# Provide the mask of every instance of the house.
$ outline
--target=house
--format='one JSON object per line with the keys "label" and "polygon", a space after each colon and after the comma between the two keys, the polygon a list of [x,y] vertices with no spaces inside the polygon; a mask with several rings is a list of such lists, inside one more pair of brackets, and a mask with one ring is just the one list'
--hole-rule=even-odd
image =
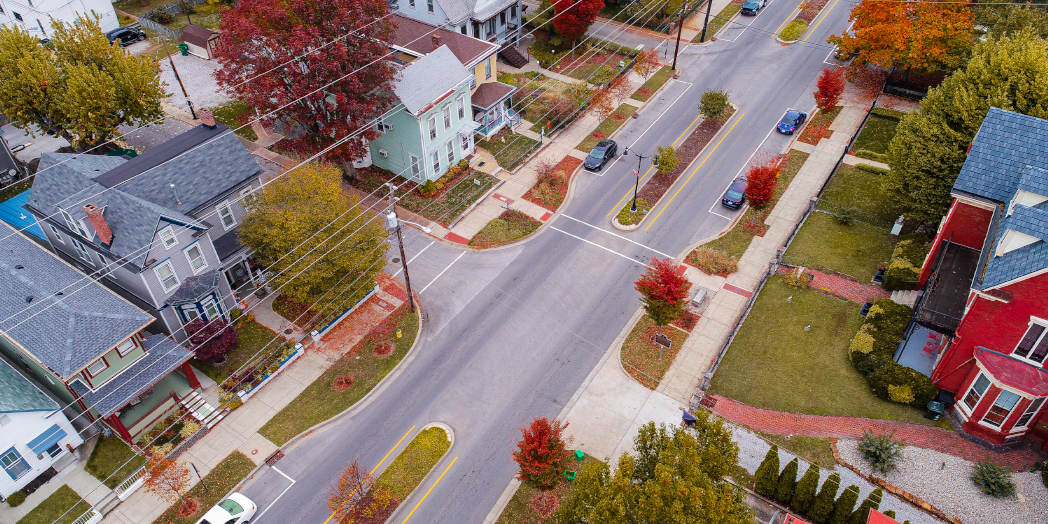
{"label": "house", "polygon": [[82,270],[93,275],[157,319],[154,331],[172,335],[178,341],[186,340],[181,326],[195,319],[229,319],[229,311],[238,307],[239,299],[254,290],[254,273],[248,249],[240,244],[237,230],[245,211],[241,200],[260,187],[260,166],[228,127],[214,122],[208,111],[199,111],[204,123],[134,158],[44,153],[26,208],[40,224],[54,250],[72,260]]}
{"label": "house", "polygon": [[20,490],[42,475],[47,474],[51,468],[60,469],[77,458],[72,451],[85,441],[65,415],[58,402],[48,395],[33,381],[20,373],[7,361],[0,357],[0,463],[6,475],[0,474],[0,498],[5,499],[15,492]]}
{"label": "house", "polygon": [[916,307],[914,323],[929,341],[925,350],[935,359],[929,376],[939,389],[956,400],[948,414],[970,435],[992,444],[1006,444],[1029,438],[1043,442],[1048,441],[1048,411],[1044,407],[1048,393],[1048,369],[1044,369],[1048,347],[1048,121],[992,107],[970,147],[966,161],[952,189],[953,203],[941,224],[919,278],[918,287],[923,293]]}
{"label": "house", "polygon": [[0,320],[0,353],[43,386],[64,405],[73,405],[90,422],[101,424],[129,443],[181,405],[198,400],[199,381],[188,361],[193,354],[163,334],[151,334],[145,330],[155,319],[63,260],[4,224],[0,229]]}
{"label": "house", "polygon": [[0,0],[0,25],[11,27],[19,26],[40,39],[50,38],[52,31],[51,18],[71,25],[79,19],[98,15],[102,32],[107,32],[120,27],[113,5],[109,0],[79,0],[75,2],[60,0]]}
{"label": "house", "polygon": [[444,27],[461,34],[494,43],[512,53],[520,54],[512,47],[520,40],[524,7],[521,0],[396,0],[391,4],[390,9],[412,19]]}

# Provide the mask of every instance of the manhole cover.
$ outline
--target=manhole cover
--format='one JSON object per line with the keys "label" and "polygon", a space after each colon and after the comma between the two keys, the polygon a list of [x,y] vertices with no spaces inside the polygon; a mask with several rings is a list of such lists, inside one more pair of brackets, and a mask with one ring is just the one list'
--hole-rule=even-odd
{"label": "manhole cover", "polygon": [[293,333],[293,329],[289,328],[284,331],[285,334],[289,335]]}
{"label": "manhole cover", "polygon": [[391,259],[392,264],[393,263],[400,263],[401,259],[399,257],[395,257]]}

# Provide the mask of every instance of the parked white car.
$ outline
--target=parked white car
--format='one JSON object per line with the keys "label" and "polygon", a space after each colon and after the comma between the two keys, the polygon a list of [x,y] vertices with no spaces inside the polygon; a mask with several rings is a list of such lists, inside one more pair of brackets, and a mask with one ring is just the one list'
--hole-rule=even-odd
{"label": "parked white car", "polygon": [[249,499],[245,496],[239,493],[233,493],[227,498],[223,500],[205,514],[196,524],[246,524],[257,513],[257,506]]}

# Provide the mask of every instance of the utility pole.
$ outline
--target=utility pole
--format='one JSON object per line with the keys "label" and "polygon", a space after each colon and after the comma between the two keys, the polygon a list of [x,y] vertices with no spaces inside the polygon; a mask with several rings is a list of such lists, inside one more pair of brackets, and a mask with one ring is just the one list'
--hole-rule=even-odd
{"label": "utility pole", "polygon": [[[396,201],[398,200],[394,195],[394,187],[392,183],[386,183],[390,190],[389,197],[391,205],[391,209],[386,213],[386,217],[389,228],[395,230],[398,243],[401,262],[405,277],[410,311],[414,314],[415,308],[408,269],[401,230],[401,221],[398,216],[396,208]],[[404,222],[415,225],[421,228],[423,232],[430,233],[431,229],[427,227],[407,221],[402,221]]]}
{"label": "utility pole", "polygon": [[[672,66],[672,70],[676,72],[676,67],[677,57],[679,50],[680,43],[683,25],[684,23],[684,16],[686,12],[686,2],[682,2],[680,18],[678,25],[678,32],[676,40],[676,44]],[[710,2],[713,0],[709,0]]]}
{"label": "utility pole", "polygon": [[708,24],[709,22],[711,11],[712,0],[708,0],[707,7],[704,24],[700,38],[700,43],[704,43]]}
{"label": "utility pole", "polygon": [[[170,54],[168,55],[169,63],[184,95],[192,117],[195,121],[197,118],[193,105],[176,68]],[[162,43],[166,51],[166,38],[163,38]]]}
{"label": "utility pole", "polygon": [[186,4],[184,0],[180,0],[180,3],[182,7],[184,13],[187,19],[187,23],[192,26],[192,22],[189,15],[189,8],[187,4]]}

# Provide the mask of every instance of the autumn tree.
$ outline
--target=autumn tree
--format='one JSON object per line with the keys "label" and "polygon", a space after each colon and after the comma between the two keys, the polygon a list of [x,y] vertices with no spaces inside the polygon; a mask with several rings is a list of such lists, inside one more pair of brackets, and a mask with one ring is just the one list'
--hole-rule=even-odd
{"label": "autumn tree", "polygon": [[685,309],[685,303],[691,284],[684,275],[685,267],[674,263],[672,259],[652,257],[650,265],[647,270],[635,283],[635,287],[642,295],[641,300],[648,315],[659,329],[682,317]]}
{"label": "autumn tree", "polygon": [[184,510],[189,510],[183,495],[189,488],[191,481],[191,474],[188,467],[184,464],[168,458],[160,453],[153,453],[148,456],[148,462],[143,477],[143,489],[168,503],[180,501]]}
{"label": "autumn tree", "polygon": [[574,481],[573,492],[556,513],[559,524],[578,524],[600,522],[697,522],[721,524],[740,524],[753,522],[753,515],[740,492],[724,480],[724,476],[738,466],[738,449],[724,423],[700,411],[693,430],[678,427],[657,426],[652,422],[641,427],[634,441],[635,455],[622,453],[613,471],[608,461],[591,461]]}
{"label": "autumn tree", "polygon": [[970,47],[973,27],[973,16],[967,5],[960,3],[922,2],[884,2],[873,0],[862,0],[851,12],[852,29],[830,37],[827,41],[839,47],[842,53],[854,54],[854,65],[872,64],[884,69],[890,69],[896,65],[908,69],[953,69],[961,65],[963,52]]}
{"label": "autumn tree", "polygon": [[625,10],[630,15],[642,21],[637,24],[644,24],[644,21],[650,20],[652,25],[659,25],[678,16],[681,8],[684,4],[684,0],[636,0],[629,2]]}
{"label": "autumn tree", "polygon": [[290,300],[302,304],[312,304],[311,310],[324,314],[332,313],[353,304],[374,287],[374,277],[382,270],[387,236],[380,221],[371,212],[361,208],[357,197],[342,192],[340,170],[332,165],[312,162],[289,171],[251,196],[250,208],[238,230],[242,243],[253,250],[255,259],[273,275],[272,284],[280,287]]}
{"label": "autumn tree", "polygon": [[121,47],[110,45],[96,17],[82,18],[74,25],[52,19],[51,43],[46,47],[35,37],[16,23],[0,27],[0,66],[6,73],[0,77],[0,110],[15,127],[33,132],[33,126],[66,138],[77,149],[83,150],[101,145],[113,136],[121,125],[136,126],[156,121],[164,117],[159,102],[167,96],[160,83],[158,66],[149,60],[133,55],[126,55]]}
{"label": "autumn tree", "polygon": [[634,71],[642,76],[646,81],[650,75],[658,70],[661,66],[658,57],[658,52],[654,49],[650,49],[650,50],[642,52],[635,58],[634,67]]}
{"label": "autumn tree", "polygon": [[586,35],[586,32],[604,6],[604,0],[553,0],[553,7],[554,16],[552,22],[557,32],[571,43],[575,43]]}
{"label": "autumn tree", "polygon": [[831,111],[839,104],[845,88],[844,70],[840,68],[825,68],[818,77],[817,82],[817,90],[813,93],[815,98],[816,104],[820,111],[827,112]]}
{"label": "autumn tree", "polygon": [[599,119],[603,120],[608,118],[615,111],[615,107],[613,97],[613,93],[607,89],[599,89],[594,92],[590,101],[590,108]]}
{"label": "autumn tree", "polygon": [[680,159],[676,153],[676,149],[672,146],[658,146],[657,151],[652,160],[658,163],[656,168],[658,172],[664,174],[669,173],[676,169],[680,163]]}
{"label": "autumn tree", "polygon": [[1042,38],[1048,38],[1048,16],[1042,6],[1016,4],[1008,5],[989,4],[985,5],[981,4],[973,9],[976,17],[975,23],[989,28],[988,35],[994,38],[1014,35],[1026,29],[1032,30],[1036,34]]}
{"label": "autumn tree", "polygon": [[774,196],[781,168],[781,157],[769,157],[760,160],[752,166],[747,172],[746,178],[747,182],[746,195],[753,207],[759,209],[764,207]]}
{"label": "autumn tree", "polygon": [[631,96],[633,91],[628,75],[623,74],[612,79],[608,84],[607,89],[615,99],[621,101]]}
{"label": "autumn tree", "polygon": [[730,106],[729,101],[729,95],[726,91],[710,89],[704,92],[700,99],[699,112],[705,117],[711,119],[719,119]]}
{"label": "autumn tree", "polygon": [[335,489],[329,496],[328,504],[333,516],[333,520],[339,524],[352,524],[358,522],[385,521],[382,516],[388,517],[394,509],[392,495],[389,489],[375,486],[374,479],[363,465],[354,459],[340,475]]}
{"label": "autumn tree", "polygon": [[[222,68],[215,73],[216,81],[229,93],[262,113],[276,111],[292,134],[281,144],[290,149],[304,154],[319,151],[357,131],[363,140],[375,140],[379,134],[370,123],[393,106],[394,62],[385,58],[396,26],[388,18],[388,3],[383,0],[239,0],[232,9],[224,12],[220,23],[223,39],[215,54]],[[367,153],[367,145],[361,140],[350,140],[327,154],[328,160],[347,163]]]}
{"label": "autumn tree", "polygon": [[555,488],[563,478],[562,474],[569,462],[569,455],[563,435],[563,430],[569,425],[555,419],[551,421],[545,417],[534,418],[527,427],[520,428],[522,436],[512,457],[519,467],[517,476],[520,480],[538,490],[544,502],[547,492]]}
{"label": "autumn tree", "polygon": [[184,325],[185,332],[193,346],[194,353],[197,359],[209,362],[218,362],[224,359],[227,353],[238,346],[238,332],[235,326],[220,318],[209,321],[198,318]]}
{"label": "autumn tree", "polygon": [[1013,37],[993,38],[975,45],[971,59],[965,68],[948,77],[921,102],[919,110],[903,118],[887,152],[890,171],[885,178],[886,188],[895,200],[906,208],[906,217],[935,223],[948,210],[951,200],[950,191],[967,156],[967,151],[991,106],[1040,118],[1048,118],[1048,43],[1027,30]]}

